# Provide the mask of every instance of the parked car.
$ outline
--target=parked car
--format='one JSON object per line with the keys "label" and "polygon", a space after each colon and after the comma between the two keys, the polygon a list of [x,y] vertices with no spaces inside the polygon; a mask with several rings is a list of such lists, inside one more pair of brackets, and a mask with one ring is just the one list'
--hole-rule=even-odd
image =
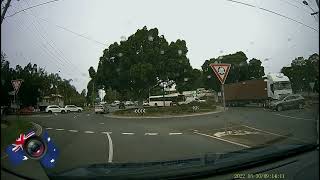
{"label": "parked car", "polygon": [[111,104],[112,107],[115,107],[119,105],[120,103],[120,101],[116,101],[118,100],[115,101],[112,103]]}
{"label": "parked car", "polygon": [[125,109],[125,103],[124,102],[120,102],[119,105],[119,109]]}
{"label": "parked car", "polygon": [[143,106],[149,106],[149,103],[145,101],[143,102]]}
{"label": "parked car", "polygon": [[135,104],[131,101],[126,101],[125,104],[125,106],[133,106]]}
{"label": "parked car", "polygon": [[279,111],[281,111],[285,109],[292,109],[297,108],[301,109],[303,108],[305,104],[305,100],[301,95],[297,94],[293,94],[285,96],[284,96],[279,99],[280,100],[271,101],[270,106],[270,108]]}
{"label": "parked car", "polygon": [[94,110],[96,114],[101,113],[109,113],[109,109],[105,106],[103,105],[95,105],[95,109]]}
{"label": "parked car", "polygon": [[50,113],[65,113],[66,112],[65,108],[61,107],[57,105],[50,105],[46,107],[45,112]]}
{"label": "parked car", "polygon": [[195,101],[201,103],[205,103],[207,101],[202,99],[196,98],[195,98]]}
{"label": "parked car", "polygon": [[34,107],[30,106],[26,107],[25,107],[19,110],[18,109],[18,114],[24,114],[24,115],[28,114],[32,114],[34,111],[35,113],[35,111]]}
{"label": "parked car", "polygon": [[65,108],[66,112],[82,112],[83,110],[83,108],[75,106],[76,105],[66,105]]}

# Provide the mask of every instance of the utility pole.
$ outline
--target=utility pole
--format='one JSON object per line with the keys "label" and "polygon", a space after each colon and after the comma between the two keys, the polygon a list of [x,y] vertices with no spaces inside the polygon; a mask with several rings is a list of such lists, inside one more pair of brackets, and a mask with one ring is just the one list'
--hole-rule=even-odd
{"label": "utility pole", "polygon": [[94,85],[94,81],[93,83],[93,87],[92,96],[92,105],[94,108],[94,102],[95,96],[95,92],[94,87],[95,89]]}
{"label": "utility pole", "polygon": [[[1,25],[3,21],[8,8],[10,6],[11,0],[8,0],[5,6],[2,14],[1,15]],[[2,1],[1,0],[1,2],[2,2]]]}

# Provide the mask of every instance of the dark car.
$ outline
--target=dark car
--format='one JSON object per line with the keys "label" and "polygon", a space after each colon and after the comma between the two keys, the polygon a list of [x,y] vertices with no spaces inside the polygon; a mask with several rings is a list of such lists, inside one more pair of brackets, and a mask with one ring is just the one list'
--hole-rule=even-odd
{"label": "dark car", "polygon": [[119,109],[125,109],[125,103],[124,102],[120,102],[119,105]]}
{"label": "dark car", "polygon": [[292,94],[283,97],[278,100],[274,101],[273,100],[270,104],[271,109],[274,109],[278,111],[281,111],[285,109],[293,109],[297,108],[301,109],[303,108],[305,104],[305,99],[300,95],[296,94]]}

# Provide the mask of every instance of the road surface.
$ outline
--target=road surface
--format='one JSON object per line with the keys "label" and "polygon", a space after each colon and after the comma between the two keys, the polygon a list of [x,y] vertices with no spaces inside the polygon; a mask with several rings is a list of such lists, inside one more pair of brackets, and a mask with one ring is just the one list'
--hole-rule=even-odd
{"label": "road surface", "polygon": [[[280,112],[272,111],[267,109],[254,107],[239,107],[235,108],[230,108],[225,112],[213,114],[190,117],[179,118],[141,119],[111,118],[106,115],[89,112],[62,114],[41,114],[22,117],[27,121],[31,121],[41,125],[49,134],[60,150],[61,154],[57,162],[57,167],[48,171],[50,172],[57,172],[68,169],[85,165],[100,163],[133,162],[143,162],[180,159],[202,155],[206,153],[224,153],[257,146],[275,143],[317,143],[318,136],[315,117],[318,113],[312,109],[290,110]],[[26,163],[19,167],[20,172],[30,168],[34,170],[23,173],[26,175],[35,176],[36,167],[41,170],[40,164],[32,161]],[[1,162],[8,167],[13,169],[4,157]],[[12,116],[8,118],[13,121],[16,117]]]}

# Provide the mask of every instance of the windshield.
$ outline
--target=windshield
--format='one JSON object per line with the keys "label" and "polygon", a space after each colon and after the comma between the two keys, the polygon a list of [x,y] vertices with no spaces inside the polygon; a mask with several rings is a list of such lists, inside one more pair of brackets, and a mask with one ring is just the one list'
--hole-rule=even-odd
{"label": "windshield", "polygon": [[[107,174],[109,171],[94,168],[108,168],[110,164],[123,168],[134,166],[142,167],[141,163],[158,162],[156,170],[165,171],[165,167],[177,165],[174,160],[180,163],[198,157],[206,157],[213,154],[228,157],[232,153],[231,163],[238,163],[236,155],[246,151],[254,153],[252,149],[267,147],[286,146],[306,144],[317,144],[318,136],[317,125],[319,117],[319,9],[315,0],[275,0],[271,1],[255,0],[186,0],[140,1],[82,0],[1,0],[1,6],[1,114],[1,165],[11,171],[35,179],[46,179],[41,175],[65,173],[70,169],[84,167],[97,173]],[[293,94],[303,97],[284,101],[277,101]],[[110,174],[116,173],[111,169]]]}
{"label": "windshield", "polygon": [[283,81],[281,82],[275,82],[274,85],[274,89],[277,90],[290,90],[291,88],[291,83],[289,82]]}

